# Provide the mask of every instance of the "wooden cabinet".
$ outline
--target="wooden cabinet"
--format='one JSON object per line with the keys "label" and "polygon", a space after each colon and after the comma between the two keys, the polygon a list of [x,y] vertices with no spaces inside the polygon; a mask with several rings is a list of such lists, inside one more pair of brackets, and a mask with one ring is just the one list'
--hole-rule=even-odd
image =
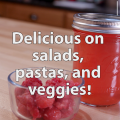
{"label": "wooden cabinet", "polygon": [[58,27],[66,28],[70,29],[73,27],[71,27],[73,20],[73,15],[77,12],[74,12],[62,9],[55,8],[51,8],[38,6],[23,4],[8,2],[1,2],[0,0],[0,16],[3,16],[9,18],[20,20],[31,22],[38,23],[42,24],[47,25]]}
{"label": "wooden cabinet", "polygon": [[73,17],[75,13],[76,15],[76,12],[67,12],[66,15],[65,24],[65,28],[72,29]]}
{"label": "wooden cabinet", "polygon": [[10,4],[6,4],[6,17],[15,19],[27,21],[34,22],[42,24],[51,25],[51,26],[64,27],[63,24],[64,26],[64,11],[60,10],[55,9],[57,10],[55,10],[51,8],[46,8],[42,7],[32,6],[17,4],[13,4],[9,3]]}
{"label": "wooden cabinet", "polygon": [[4,2],[0,2],[0,16],[4,16],[5,3]]}

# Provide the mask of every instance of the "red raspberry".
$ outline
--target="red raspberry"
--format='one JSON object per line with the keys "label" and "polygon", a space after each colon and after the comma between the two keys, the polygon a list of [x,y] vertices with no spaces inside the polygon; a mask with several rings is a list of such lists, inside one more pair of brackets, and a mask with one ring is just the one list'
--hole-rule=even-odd
{"label": "red raspberry", "polygon": [[23,81],[22,86],[28,87],[29,86],[38,86],[36,87],[42,86],[42,84],[41,79],[40,81],[37,77],[36,79],[35,76],[32,78],[27,78],[25,79],[27,80]]}
{"label": "red raspberry", "polygon": [[66,83],[69,83],[69,87],[72,88],[75,84],[73,83],[75,82],[71,80],[67,80]]}
{"label": "red raspberry", "polygon": [[29,111],[27,110],[26,106],[20,103],[18,103],[18,112],[24,116],[27,117],[31,117],[31,115]]}
{"label": "red raspberry", "polygon": [[18,106],[19,100],[18,101],[17,96],[22,95],[24,93],[25,89],[17,87],[15,89],[15,93],[16,103]]}
{"label": "red raspberry", "polygon": [[24,93],[25,89],[17,87],[15,89],[15,94],[16,98],[18,95],[22,95]]}
{"label": "red raspberry", "polygon": [[61,114],[60,110],[54,107],[50,108],[52,109],[49,108],[45,109],[43,116],[44,120],[60,120],[61,116]]}
{"label": "red raspberry", "polygon": [[65,87],[66,90],[66,81],[62,81],[64,82],[61,82],[56,85],[56,87],[60,86]]}
{"label": "red raspberry", "polygon": [[54,106],[60,110],[65,109],[67,109],[69,104],[69,100],[67,99],[62,99],[64,98],[60,99],[57,99],[55,103],[54,102]]}
{"label": "red raspberry", "polygon": [[58,77],[51,79],[52,80],[47,80],[46,82],[46,86],[56,86],[54,87],[62,86],[66,86],[66,80],[65,80],[62,78],[56,78]]}
{"label": "red raspberry", "polygon": [[62,78],[58,78],[57,75],[55,79],[54,77],[52,80],[51,79],[52,83],[58,84],[56,83],[60,83],[64,81],[66,81]]}
{"label": "red raspberry", "polygon": [[25,106],[28,111],[30,111],[31,114],[34,119],[35,120],[37,119],[35,118],[41,118],[42,116],[40,112],[39,111],[39,110],[34,101],[34,96],[30,95],[30,94],[29,90],[26,90],[24,94],[17,96],[18,99],[21,104]]}
{"label": "red raspberry", "polygon": [[58,96],[60,96],[56,94],[57,96],[56,96],[56,101],[55,99],[54,106],[56,107],[60,110],[63,109],[67,109],[68,105],[69,105],[69,101],[70,97],[68,94],[67,96],[65,91],[65,94],[63,98],[57,98],[57,97]]}
{"label": "red raspberry", "polygon": [[29,90],[26,90],[22,95],[18,95],[17,98],[21,104],[25,105],[26,106],[29,104],[31,107],[34,106],[34,96],[30,95],[30,94]]}
{"label": "red raspberry", "polygon": [[45,95],[42,95],[36,94],[36,103],[39,108],[44,108],[51,107],[55,100],[55,98],[47,98],[47,94],[45,92]]}
{"label": "red raspberry", "polygon": [[41,118],[42,116],[42,115],[37,107],[34,107],[34,108],[30,110],[30,112],[32,116],[34,119],[35,120],[38,118]]}
{"label": "red raspberry", "polygon": [[62,109],[61,111],[62,115],[61,113],[63,119],[64,118],[65,118],[70,116],[73,112],[73,104],[74,106],[73,101],[74,100],[70,99],[69,102],[68,108],[66,109]]}

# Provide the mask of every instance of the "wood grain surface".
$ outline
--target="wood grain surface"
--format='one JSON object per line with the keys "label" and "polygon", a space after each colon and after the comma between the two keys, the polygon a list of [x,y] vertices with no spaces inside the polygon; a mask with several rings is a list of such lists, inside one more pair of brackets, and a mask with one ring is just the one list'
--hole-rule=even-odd
{"label": "wood grain surface", "polygon": [[[33,58],[32,53],[38,51],[36,52],[41,52],[43,51],[48,52],[49,48],[53,48],[55,52],[62,52],[60,53],[66,52],[69,48],[73,48],[73,45],[67,45],[63,43],[62,45],[55,45],[57,44],[50,45],[40,44],[32,45],[34,44],[28,45],[23,42],[22,44],[17,45],[13,45],[12,42],[12,32],[18,31],[25,35],[30,34],[28,35],[33,35],[33,31],[41,31],[42,35],[49,34],[50,34],[50,31],[53,31],[55,35],[59,34],[64,35],[72,35],[73,31],[71,30],[63,29],[35,24],[30,23],[26,22],[16,21],[8,19],[0,18],[0,120],[18,120],[14,115],[11,110],[9,98],[8,83],[7,79],[8,75],[9,74],[16,69],[20,68],[31,67],[42,67],[46,66],[49,67],[60,68],[68,70],[72,70],[72,62],[63,62],[65,61],[57,62],[52,61],[40,62],[42,61],[33,62],[32,59]],[[106,107],[91,107],[84,105],[80,104],[80,108],[78,113],[74,120],[120,120],[120,105],[119,103],[117,104],[112,106]]]}

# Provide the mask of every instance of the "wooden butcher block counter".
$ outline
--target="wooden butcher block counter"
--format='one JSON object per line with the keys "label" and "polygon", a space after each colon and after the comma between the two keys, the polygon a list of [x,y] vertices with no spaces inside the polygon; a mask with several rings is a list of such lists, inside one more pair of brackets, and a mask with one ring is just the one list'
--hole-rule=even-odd
{"label": "wooden butcher block counter", "polygon": [[[7,78],[9,73],[10,73],[16,69],[20,68],[33,67],[42,67],[46,66],[49,67],[60,68],[68,70],[72,70],[72,62],[68,62],[62,61],[58,62],[52,61],[41,62],[40,60],[35,62],[33,60],[32,62],[33,56],[31,55],[35,52],[48,52],[49,48],[53,48],[54,51],[63,53],[68,51],[68,48],[73,48],[73,45],[68,45],[64,44],[64,43],[60,45],[54,44],[44,45],[46,44],[32,44],[28,45],[23,42],[21,44],[13,45],[12,42],[12,32],[21,32],[25,37],[25,35],[29,35],[33,36],[33,31],[41,31],[42,35],[49,34],[52,30],[54,33],[54,35],[59,35],[57,34],[64,35],[73,35],[73,31],[71,30],[63,29],[52,27],[35,24],[24,22],[11,20],[9,19],[0,18],[0,120],[18,120],[11,111],[9,98],[8,83]],[[118,104],[108,107],[91,107],[81,104],[80,103],[80,108],[78,113],[75,119],[73,120],[120,120],[120,105],[118,102]]]}

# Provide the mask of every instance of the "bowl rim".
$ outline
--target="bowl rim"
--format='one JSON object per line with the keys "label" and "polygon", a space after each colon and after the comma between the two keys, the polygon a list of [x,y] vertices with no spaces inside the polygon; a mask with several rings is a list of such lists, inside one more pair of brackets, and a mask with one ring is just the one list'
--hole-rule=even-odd
{"label": "bowl rim", "polygon": [[[25,87],[16,83],[11,80],[11,75],[17,71],[15,71],[11,72],[8,76],[8,82],[11,84],[16,86],[17,87],[21,88],[28,89],[28,87]],[[85,80],[80,76],[81,80],[82,80],[81,84],[77,86],[78,88],[84,85],[85,84]],[[29,69],[32,68],[30,69],[40,68],[44,68],[42,67],[29,67],[27,68],[20,68],[23,69]],[[61,68],[46,67],[46,68],[59,69]],[[72,71],[62,69],[65,71],[73,73]],[[45,67],[45,66],[44,65],[44,67]]]}

